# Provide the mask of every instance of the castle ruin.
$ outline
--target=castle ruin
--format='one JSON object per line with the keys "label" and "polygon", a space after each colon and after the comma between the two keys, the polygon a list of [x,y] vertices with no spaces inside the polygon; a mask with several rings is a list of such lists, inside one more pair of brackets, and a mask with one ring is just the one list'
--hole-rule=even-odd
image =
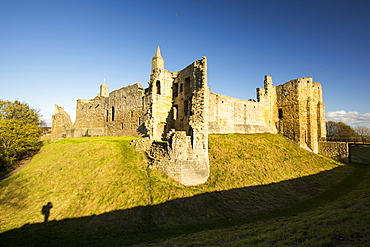
{"label": "castle ruin", "polygon": [[145,89],[138,83],[108,93],[108,86],[102,83],[97,97],[90,100],[77,99],[76,114],[76,120],[73,126],[69,116],[62,107],[55,106],[55,114],[52,118],[52,139],[57,140],[67,137],[98,136],[119,136],[124,135],[148,137],[137,144],[147,143],[147,152],[153,160],[153,167],[162,171],[170,177],[185,185],[197,185],[207,181],[209,174],[208,143],[208,134],[245,133],[279,133],[287,137],[302,147],[317,153],[319,139],[326,136],[324,109],[321,83],[313,82],[311,77],[296,79],[274,87],[271,76],[265,76],[264,88],[257,88],[257,100],[242,100],[210,92],[207,79],[207,57],[194,62],[179,72],[172,72],[165,70],[159,46],[152,60],[152,71],[150,76],[149,87]]}

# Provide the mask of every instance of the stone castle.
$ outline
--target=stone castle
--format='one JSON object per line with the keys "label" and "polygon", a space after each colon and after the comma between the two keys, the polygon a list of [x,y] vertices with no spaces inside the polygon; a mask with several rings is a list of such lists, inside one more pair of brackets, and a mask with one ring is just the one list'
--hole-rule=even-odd
{"label": "stone castle", "polygon": [[150,76],[149,87],[145,89],[139,83],[119,89],[109,93],[107,84],[101,84],[99,93],[94,99],[86,100],[77,99],[76,119],[73,125],[69,116],[62,107],[55,105],[55,114],[52,118],[52,139],[57,140],[67,137],[98,136],[119,136],[123,135],[148,137],[136,140],[136,147],[145,150],[152,161],[152,166],[162,171],[170,177],[185,185],[196,185],[206,182],[209,175],[208,134],[245,133],[279,133],[287,137],[302,147],[317,153],[319,139],[326,136],[324,109],[321,83],[313,82],[311,77],[296,79],[274,87],[271,76],[265,76],[264,88],[257,88],[257,100],[243,100],[217,94],[210,92],[207,79],[207,57],[194,62],[179,72],[172,72],[165,70],[159,46],[152,60],[152,71]]}

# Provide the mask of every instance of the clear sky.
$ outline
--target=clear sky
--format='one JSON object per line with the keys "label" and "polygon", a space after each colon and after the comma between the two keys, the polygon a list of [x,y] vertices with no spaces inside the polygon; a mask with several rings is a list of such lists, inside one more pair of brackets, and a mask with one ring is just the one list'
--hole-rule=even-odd
{"label": "clear sky", "polygon": [[151,67],[151,59],[155,54],[156,47],[160,46],[167,71],[177,71],[206,55],[208,59],[208,82],[212,92],[243,99],[256,99],[256,87],[263,87],[264,75],[272,75],[275,86],[300,77],[313,77],[314,81],[322,83],[327,120],[342,121],[353,126],[357,125],[370,126],[370,0],[300,1],[228,0],[170,0],[166,1],[116,0],[23,0],[0,0],[0,99],[25,101],[39,110],[50,127],[54,104],[63,105],[74,121],[76,99],[93,99],[98,94],[99,86],[105,79],[110,91],[138,82],[147,88]]}

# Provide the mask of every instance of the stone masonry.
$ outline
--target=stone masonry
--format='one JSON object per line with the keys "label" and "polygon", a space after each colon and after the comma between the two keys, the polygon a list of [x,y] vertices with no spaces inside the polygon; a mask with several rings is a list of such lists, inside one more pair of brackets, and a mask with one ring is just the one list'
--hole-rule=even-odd
{"label": "stone masonry", "polygon": [[326,137],[324,109],[321,84],[312,81],[310,77],[293,80],[278,86],[273,86],[272,77],[265,75],[264,88],[257,88],[257,100],[243,100],[212,93],[209,89],[207,79],[207,57],[194,62],[181,71],[173,72],[165,70],[164,61],[158,47],[155,55],[152,59],[152,72],[150,76],[149,87],[145,89],[138,83],[108,93],[108,86],[103,83],[97,96],[90,100],[77,100],[76,113],[76,119],[73,126],[68,114],[60,106],[55,106],[55,115],[53,115],[52,138],[56,140],[67,137],[98,136],[116,136],[125,135],[146,137],[144,148],[152,162],[152,167],[162,171],[170,177],[185,185],[197,185],[207,181],[209,174],[208,143],[208,134],[217,133],[279,133],[286,136],[302,147],[317,153],[319,148],[318,143],[319,138]]}

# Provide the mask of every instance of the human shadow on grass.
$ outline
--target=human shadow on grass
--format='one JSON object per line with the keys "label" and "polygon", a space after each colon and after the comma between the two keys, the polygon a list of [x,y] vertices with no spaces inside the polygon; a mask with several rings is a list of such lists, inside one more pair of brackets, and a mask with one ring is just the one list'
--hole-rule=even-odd
{"label": "human shadow on grass", "polygon": [[42,206],[41,212],[44,216],[44,223],[48,222],[49,217],[50,215],[50,211],[52,207],[53,209],[53,206],[51,202],[48,202],[46,205]]}
{"label": "human shadow on grass", "polygon": [[[184,234],[206,230],[228,227],[267,219],[279,216],[287,216],[296,214],[303,211],[309,210],[313,207],[332,201],[354,188],[369,169],[365,166],[357,165],[355,171],[337,185],[336,183],[347,167],[340,167],[313,175],[265,185],[246,187],[201,194],[186,198],[177,199],[156,205],[140,206],[123,210],[118,210],[97,215],[54,221],[50,221],[46,224],[41,223],[27,224],[20,228],[11,230],[0,234],[0,242],[6,246],[38,246],[42,245],[57,246],[83,246],[128,245],[154,241],[158,239],[172,237]],[[321,185],[325,181],[335,185],[326,190]]]}

